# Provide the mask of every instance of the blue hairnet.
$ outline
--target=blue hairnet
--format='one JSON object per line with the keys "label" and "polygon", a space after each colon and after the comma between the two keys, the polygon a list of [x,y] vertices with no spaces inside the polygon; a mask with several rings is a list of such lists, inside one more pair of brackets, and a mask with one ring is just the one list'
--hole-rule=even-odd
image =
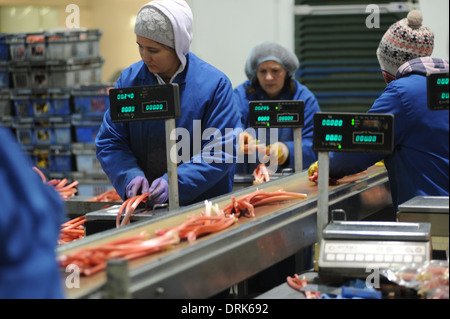
{"label": "blue hairnet", "polygon": [[295,72],[299,67],[299,61],[296,55],[285,48],[279,44],[273,41],[265,41],[255,46],[251,51],[247,60],[245,68],[245,72],[249,80],[253,81],[256,76],[257,69],[259,65],[263,62],[268,61],[275,61],[281,64],[287,72],[289,76],[293,76]]}

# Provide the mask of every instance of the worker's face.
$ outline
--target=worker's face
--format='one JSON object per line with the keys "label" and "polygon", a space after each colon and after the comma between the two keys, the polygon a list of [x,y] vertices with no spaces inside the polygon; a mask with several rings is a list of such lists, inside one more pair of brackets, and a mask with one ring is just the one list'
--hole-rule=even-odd
{"label": "worker's face", "polygon": [[286,70],[283,67],[280,63],[273,61],[266,61],[261,63],[258,67],[257,72],[257,77],[260,84],[262,88],[267,94],[271,98],[276,98],[281,92],[283,88],[287,74]]}
{"label": "worker's face", "polygon": [[137,36],[136,39],[139,48],[139,52],[142,59],[152,73],[156,73],[160,75],[163,79],[170,79],[173,75],[178,70],[180,63],[175,51],[169,47],[166,46],[145,37]]}

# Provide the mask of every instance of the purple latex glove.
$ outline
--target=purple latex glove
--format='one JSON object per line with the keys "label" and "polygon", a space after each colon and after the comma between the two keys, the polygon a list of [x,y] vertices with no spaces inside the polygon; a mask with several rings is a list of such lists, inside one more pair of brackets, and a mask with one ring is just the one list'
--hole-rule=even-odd
{"label": "purple latex glove", "polygon": [[146,178],[142,176],[135,176],[137,177],[133,178],[126,188],[126,194],[127,198],[130,198],[135,196],[139,194],[148,193],[149,191],[149,184]]}
{"label": "purple latex glove", "polygon": [[146,206],[149,207],[153,207],[153,205],[158,204],[162,204],[167,202],[169,194],[168,183],[164,178],[159,178],[155,180],[154,180],[151,185],[149,191],[150,194],[146,202]]}

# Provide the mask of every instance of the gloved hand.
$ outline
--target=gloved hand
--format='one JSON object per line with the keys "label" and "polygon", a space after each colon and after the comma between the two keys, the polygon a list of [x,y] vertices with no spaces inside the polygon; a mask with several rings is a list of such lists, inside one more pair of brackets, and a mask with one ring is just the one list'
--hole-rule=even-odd
{"label": "gloved hand", "polygon": [[254,139],[253,136],[246,132],[244,132],[239,135],[239,154],[253,154],[257,149],[261,147],[261,145],[258,145],[258,140]]}
{"label": "gloved hand", "polygon": [[287,146],[283,143],[281,142],[277,142],[272,144],[271,144],[266,147],[266,154],[263,159],[264,164],[265,163],[270,159],[268,158],[272,158],[276,157],[278,161],[278,165],[283,165],[289,157],[289,150]]}
{"label": "gloved hand", "polygon": [[[311,164],[309,168],[308,169],[308,179],[312,181],[317,182],[318,178],[318,161],[314,162],[316,163]],[[339,184],[338,180],[330,178],[329,179],[329,185],[335,185]]]}
{"label": "gloved hand", "polygon": [[314,162],[316,163],[311,164],[309,168],[308,169],[308,176],[309,180],[314,181],[316,181],[318,178],[318,161]]}
{"label": "gloved hand", "polygon": [[158,178],[153,181],[149,189],[149,193],[150,193],[146,202],[146,206],[149,207],[153,207],[153,205],[158,204],[162,204],[166,202],[167,202],[169,194],[168,182],[163,178]]}
{"label": "gloved hand", "polygon": [[144,176],[135,176],[137,177],[133,178],[126,188],[126,194],[127,198],[130,198],[135,196],[138,195],[140,189],[140,194],[148,193],[149,191],[149,184],[147,180]]}

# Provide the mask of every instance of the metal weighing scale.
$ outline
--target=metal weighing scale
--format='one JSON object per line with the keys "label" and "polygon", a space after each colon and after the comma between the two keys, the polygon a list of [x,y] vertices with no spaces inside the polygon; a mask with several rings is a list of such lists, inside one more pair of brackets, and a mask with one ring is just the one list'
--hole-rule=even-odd
{"label": "metal weighing scale", "polygon": [[314,126],[313,149],[319,152],[317,232],[320,251],[316,245],[316,267],[322,280],[351,277],[367,277],[370,273],[366,272],[368,266],[383,268],[395,265],[426,261],[430,259],[430,224],[426,223],[370,222],[350,221],[335,221],[328,223],[329,151],[340,152],[366,152],[391,153],[393,149],[394,116],[390,114],[356,113],[325,113],[321,112],[314,115]]}
{"label": "metal weighing scale", "polygon": [[249,101],[249,126],[255,128],[264,128],[268,129],[273,128],[293,128],[294,146],[294,158],[295,162],[294,167],[295,172],[299,172],[303,170],[302,155],[302,133],[301,129],[304,125],[304,101],[296,100],[270,100],[266,101]]}
{"label": "metal weighing scale", "polygon": [[177,168],[177,164],[170,159],[170,151],[175,145],[175,141],[170,139],[170,134],[175,128],[175,119],[181,117],[181,112],[179,92],[179,88],[177,84],[165,84],[163,85],[153,85],[113,89],[109,92],[111,116],[112,122],[116,123],[138,121],[161,120],[165,120],[166,144],[167,167],[169,190],[169,210],[176,210],[179,206]]}
{"label": "metal weighing scale", "polygon": [[417,196],[399,205],[397,215],[398,222],[429,222],[431,225],[431,238],[433,251],[447,251],[449,244],[449,196]]}

